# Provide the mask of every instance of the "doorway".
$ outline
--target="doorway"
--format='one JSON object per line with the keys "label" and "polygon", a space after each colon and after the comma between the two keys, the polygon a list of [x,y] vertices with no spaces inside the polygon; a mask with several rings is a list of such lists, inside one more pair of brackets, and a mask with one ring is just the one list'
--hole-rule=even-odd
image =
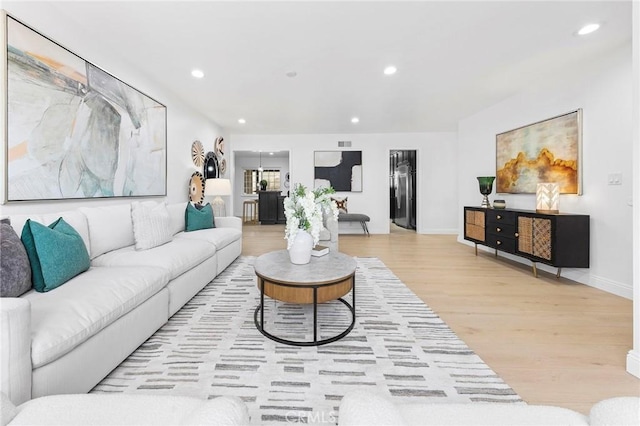
{"label": "doorway", "polygon": [[417,159],[416,150],[391,150],[389,156],[389,178],[390,210],[391,230],[395,226],[409,230],[415,231],[417,227],[417,193],[416,189],[417,177]]}
{"label": "doorway", "polygon": [[290,158],[289,151],[270,151],[266,150],[258,151],[238,150],[233,152],[233,162],[232,181],[234,197],[233,204],[233,211],[236,217],[244,217],[244,201],[258,200],[262,182],[266,182],[265,190],[284,196],[288,195],[290,180]]}

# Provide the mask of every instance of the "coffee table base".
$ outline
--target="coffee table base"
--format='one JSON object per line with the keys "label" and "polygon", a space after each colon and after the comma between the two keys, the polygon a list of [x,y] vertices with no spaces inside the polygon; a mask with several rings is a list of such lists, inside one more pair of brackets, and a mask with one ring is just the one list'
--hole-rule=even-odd
{"label": "coffee table base", "polygon": [[[313,309],[313,314],[314,318],[313,322],[314,332],[314,341],[303,342],[287,340],[276,336],[264,330],[264,292],[261,292],[261,300],[260,305],[257,306],[254,313],[254,322],[257,329],[266,337],[279,343],[296,346],[318,346],[334,342],[344,337],[350,333],[354,327],[356,318],[355,307],[355,284],[352,289],[352,304],[350,304],[342,298],[335,299],[341,302],[350,310],[352,317],[352,321],[346,330],[335,336],[321,340],[317,340],[317,299],[314,300]],[[260,320],[258,319],[258,315],[260,315]],[[314,297],[316,294],[314,290]]]}

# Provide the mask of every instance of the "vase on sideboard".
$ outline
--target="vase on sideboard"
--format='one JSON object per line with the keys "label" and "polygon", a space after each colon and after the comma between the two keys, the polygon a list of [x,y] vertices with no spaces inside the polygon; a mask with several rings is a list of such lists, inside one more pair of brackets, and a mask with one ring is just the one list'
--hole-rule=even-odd
{"label": "vase on sideboard", "polygon": [[483,199],[481,205],[482,208],[491,208],[491,205],[489,201],[488,196],[492,191],[492,186],[496,176],[486,176],[484,177],[477,177],[479,184],[479,188],[480,192],[483,196]]}

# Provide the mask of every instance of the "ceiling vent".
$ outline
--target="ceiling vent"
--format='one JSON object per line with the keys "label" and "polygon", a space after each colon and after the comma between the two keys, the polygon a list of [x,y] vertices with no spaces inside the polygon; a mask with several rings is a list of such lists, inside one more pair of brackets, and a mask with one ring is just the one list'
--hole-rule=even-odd
{"label": "ceiling vent", "polygon": [[351,147],[352,143],[351,141],[338,141],[338,147]]}

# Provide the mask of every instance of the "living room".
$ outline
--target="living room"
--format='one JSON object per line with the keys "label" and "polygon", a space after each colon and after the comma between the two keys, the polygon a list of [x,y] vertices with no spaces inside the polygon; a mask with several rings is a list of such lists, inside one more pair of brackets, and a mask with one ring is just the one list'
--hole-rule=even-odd
{"label": "living room", "polygon": [[[583,109],[582,171],[582,195],[563,195],[560,199],[560,211],[589,214],[591,218],[590,269],[563,269],[564,278],[634,301],[634,324],[638,323],[640,280],[638,257],[640,239],[638,207],[631,201],[639,196],[637,185],[640,160],[638,149],[639,50],[636,43],[639,36],[638,5],[634,3],[633,26],[628,13],[627,39],[598,50],[596,56],[582,56],[585,40],[575,39],[574,57],[562,57],[552,49],[538,53],[536,58],[517,57],[512,60],[510,67],[491,75],[489,80],[468,81],[452,94],[451,103],[471,112],[447,128],[420,131],[413,129],[366,130],[366,121],[362,116],[359,130],[352,130],[351,123],[341,124],[326,132],[304,132],[298,128],[290,133],[244,127],[221,104],[213,114],[193,106],[129,56],[123,56],[110,42],[100,26],[88,24],[94,15],[88,14],[86,22],[81,22],[82,6],[75,9],[63,2],[8,2],[2,5],[8,13],[79,55],[167,105],[167,202],[181,202],[187,199],[187,182],[194,169],[189,154],[193,140],[198,139],[210,145],[218,136],[225,136],[229,176],[234,176],[233,152],[263,150],[290,151],[290,174],[294,181],[313,185],[313,151],[338,149],[337,141],[351,141],[351,149],[362,151],[364,191],[348,193],[350,211],[366,213],[371,217],[369,228],[373,235],[389,234],[388,209],[383,208],[389,197],[382,190],[388,186],[387,164],[389,151],[397,148],[417,150],[420,169],[418,187],[421,193],[417,234],[422,235],[455,235],[464,248],[462,207],[481,204],[476,177],[495,174],[496,135],[500,133],[578,109]],[[55,201],[2,204],[0,215],[50,213],[90,205],[108,206],[122,204],[122,198],[82,201]],[[465,93],[492,89],[489,81],[495,81],[495,103],[476,107],[465,105]],[[490,199],[505,198],[509,208],[532,210],[535,206],[535,196],[519,194],[498,195],[494,192]],[[640,329],[634,326],[634,341],[626,360],[627,372],[640,376]],[[498,81],[509,80],[511,74],[528,74],[527,85],[517,87],[499,86]],[[526,66],[541,57],[549,63],[545,72],[555,78],[542,78],[542,70],[530,71]],[[142,32],[134,43],[142,50],[146,43],[153,43],[153,35]],[[608,174],[622,175],[622,185],[609,185]],[[198,88],[198,81],[185,79],[186,88]],[[616,2],[618,7],[631,11],[631,2]],[[226,198],[228,209],[235,204],[236,194]],[[541,271],[555,274],[555,268],[540,266]],[[122,20],[128,24],[137,17],[130,15]],[[277,112],[277,100],[255,100],[272,103]],[[1,190],[5,193],[7,182],[3,177]],[[183,64],[187,74],[192,64]],[[602,28],[603,32],[615,24],[610,23]],[[346,245],[355,244],[348,235]],[[516,257],[505,256],[511,261],[519,261]],[[227,61],[219,57],[220,67]],[[251,125],[251,117],[247,116],[247,125]],[[242,216],[234,208],[233,215]],[[2,163],[6,164],[4,149]]]}

